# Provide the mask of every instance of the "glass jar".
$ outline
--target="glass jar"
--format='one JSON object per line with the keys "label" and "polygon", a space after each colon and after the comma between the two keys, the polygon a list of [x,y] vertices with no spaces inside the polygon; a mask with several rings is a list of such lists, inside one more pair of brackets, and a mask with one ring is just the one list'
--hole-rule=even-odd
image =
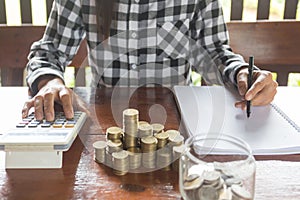
{"label": "glass jar", "polygon": [[246,200],[254,199],[255,189],[255,177],[256,169],[255,160],[252,154],[252,151],[248,144],[242,140],[225,134],[219,134],[210,133],[206,134],[201,134],[188,138],[185,142],[185,150],[180,158],[179,179],[180,192],[184,200],[192,199],[190,200],[219,200],[223,199],[230,200]]}

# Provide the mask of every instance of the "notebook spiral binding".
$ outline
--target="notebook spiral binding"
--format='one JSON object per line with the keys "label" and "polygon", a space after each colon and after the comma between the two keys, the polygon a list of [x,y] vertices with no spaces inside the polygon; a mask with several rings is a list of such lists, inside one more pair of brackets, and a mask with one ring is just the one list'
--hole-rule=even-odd
{"label": "notebook spiral binding", "polygon": [[292,119],[288,117],[288,115],[283,112],[275,103],[271,103],[271,106],[285,119],[289,124],[296,129],[296,131],[300,132],[300,128]]}

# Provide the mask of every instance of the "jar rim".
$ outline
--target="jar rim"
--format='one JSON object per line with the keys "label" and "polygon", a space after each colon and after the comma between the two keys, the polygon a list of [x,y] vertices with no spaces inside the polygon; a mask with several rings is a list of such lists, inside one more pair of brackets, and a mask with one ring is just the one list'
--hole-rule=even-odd
{"label": "jar rim", "polygon": [[[226,142],[231,143],[243,150],[249,154],[249,156],[253,156],[252,148],[251,148],[249,144],[242,139],[237,137],[233,136],[223,133],[215,133],[211,132],[207,133],[202,133],[192,136],[191,136],[186,140],[184,144],[186,149],[190,148],[194,141],[203,141],[208,140],[206,141],[212,140],[216,140],[216,141],[220,140]],[[213,148],[212,146],[211,148]]]}

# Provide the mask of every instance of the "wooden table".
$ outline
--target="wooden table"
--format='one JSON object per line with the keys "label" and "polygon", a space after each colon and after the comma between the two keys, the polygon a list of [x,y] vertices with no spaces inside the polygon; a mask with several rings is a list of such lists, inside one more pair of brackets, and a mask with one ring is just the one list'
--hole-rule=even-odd
{"label": "wooden table", "polygon": [[[165,129],[179,129],[180,116],[171,90],[164,88],[140,88],[136,90],[125,88],[112,90],[107,88],[100,89],[95,91],[89,88],[76,88],[75,91],[86,104],[90,112],[91,116],[70,149],[64,155],[63,168],[59,169],[4,169],[4,153],[0,152],[0,199],[106,199],[181,199],[178,184],[178,174],[174,171],[159,171],[144,173],[134,173],[123,176],[115,176],[111,169],[94,161],[93,142],[105,139],[105,131],[108,127],[122,124],[122,110],[128,107],[137,108],[140,112],[140,119],[152,122],[165,122]],[[256,191],[256,199],[281,199],[300,199],[300,155],[289,155],[287,156],[257,156]],[[2,114],[1,118],[1,130],[16,122],[12,120],[20,119],[20,112],[27,93],[27,88],[17,87],[0,87],[1,105]]]}

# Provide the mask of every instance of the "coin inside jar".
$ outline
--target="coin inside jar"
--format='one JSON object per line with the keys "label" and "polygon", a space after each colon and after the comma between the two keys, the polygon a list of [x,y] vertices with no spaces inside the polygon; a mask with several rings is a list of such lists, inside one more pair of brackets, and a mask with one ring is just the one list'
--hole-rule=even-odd
{"label": "coin inside jar", "polygon": [[243,186],[237,185],[235,185],[235,184],[231,186],[231,191],[233,196],[235,196],[240,199],[247,200],[251,200],[252,198],[252,196],[249,191],[246,190]]}
{"label": "coin inside jar", "polygon": [[192,178],[191,181],[185,181],[183,184],[184,190],[194,190],[200,188],[203,183],[203,179],[199,176],[197,178],[196,176],[193,180]]}

